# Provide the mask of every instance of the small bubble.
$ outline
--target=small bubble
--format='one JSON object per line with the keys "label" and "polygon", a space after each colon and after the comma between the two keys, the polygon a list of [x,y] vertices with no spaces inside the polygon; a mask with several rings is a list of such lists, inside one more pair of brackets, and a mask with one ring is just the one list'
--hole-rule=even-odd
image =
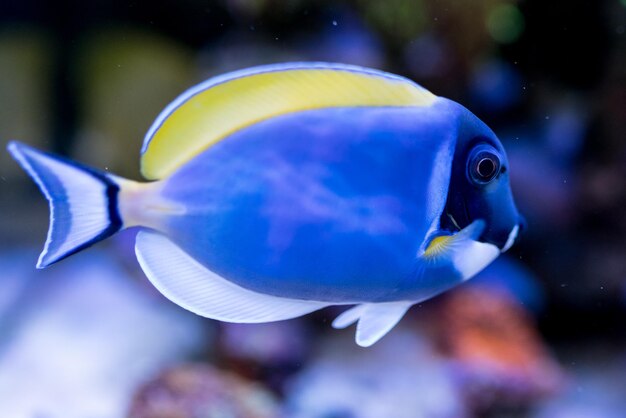
{"label": "small bubble", "polygon": [[549,120],[550,118],[549,114],[548,116],[547,114],[545,117],[546,120]]}
{"label": "small bubble", "polygon": [[567,285],[568,284],[562,283],[561,286],[561,288],[565,288]]}
{"label": "small bubble", "polygon": [[338,24],[336,20],[333,20],[332,23],[333,26],[337,26]]}

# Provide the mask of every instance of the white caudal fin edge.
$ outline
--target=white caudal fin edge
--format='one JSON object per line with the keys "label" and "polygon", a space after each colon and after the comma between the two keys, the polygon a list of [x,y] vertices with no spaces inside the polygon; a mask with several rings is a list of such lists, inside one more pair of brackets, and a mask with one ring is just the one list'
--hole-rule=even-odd
{"label": "white caudal fin edge", "polygon": [[37,264],[37,268],[44,268],[115,233],[121,228],[122,224],[116,209],[118,185],[107,175],[53,155],[39,151],[27,145],[13,141],[6,147],[13,157],[34,180],[48,200],[50,209],[50,224],[46,242]]}
{"label": "white caudal fin edge", "polygon": [[136,255],[143,270],[150,281],[164,296],[181,307],[201,316],[226,322],[241,323],[262,323],[290,319],[304,315],[330,305],[328,302],[310,301],[284,298],[255,292],[239,286],[227,280],[203,266],[165,236],[156,232],[144,230],[138,233],[136,241]]}
{"label": "white caudal fin edge", "polygon": [[358,305],[340,314],[333,322],[333,327],[339,329],[347,327],[358,321],[356,335],[355,339],[357,344],[362,347],[369,347],[379,340],[395,327],[395,326],[402,318],[414,302],[400,301],[395,302],[369,303]]}

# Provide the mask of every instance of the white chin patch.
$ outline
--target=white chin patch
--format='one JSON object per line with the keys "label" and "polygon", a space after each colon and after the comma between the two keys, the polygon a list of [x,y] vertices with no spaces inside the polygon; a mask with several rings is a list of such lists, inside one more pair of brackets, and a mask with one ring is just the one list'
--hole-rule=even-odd
{"label": "white chin patch", "polygon": [[505,244],[502,250],[500,251],[503,253],[507,251],[514,243],[519,231],[519,225],[516,225],[511,231]]}

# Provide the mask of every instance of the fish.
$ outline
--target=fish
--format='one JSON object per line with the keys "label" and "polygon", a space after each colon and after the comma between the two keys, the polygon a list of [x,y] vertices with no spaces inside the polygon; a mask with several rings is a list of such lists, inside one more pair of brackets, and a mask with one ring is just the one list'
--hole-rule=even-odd
{"label": "fish", "polygon": [[356,344],[367,348],[388,333],[411,307],[469,280],[514,244],[524,223],[512,196],[506,152],[493,130],[459,103],[436,95],[407,78],[378,70],[343,64],[316,62],[296,62],[253,67],[213,77],[185,91],[160,113],[144,137],[139,167],[146,182],[137,182],[11,141],[7,149],[37,184],[50,204],[50,229],[36,267],[44,268],[130,227],[138,229],[135,250],[139,264],[149,280],[166,298],[192,312],[215,320],[238,323],[261,323],[295,318],[332,305],[352,305],[331,323],[338,330],[356,324]]}

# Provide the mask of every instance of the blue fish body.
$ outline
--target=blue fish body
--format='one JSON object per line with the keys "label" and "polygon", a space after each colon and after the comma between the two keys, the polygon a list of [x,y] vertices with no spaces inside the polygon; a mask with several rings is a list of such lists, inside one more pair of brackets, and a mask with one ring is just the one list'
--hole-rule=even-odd
{"label": "blue fish body", "polygon": [[358,321],[356,343],[368,347],[388,332],[411,306],[471,278],[515,242],[521,223],[509,188],[507,156],[493,131],[460,104],[435,96],[407,79],[379,71],[337,64],[295,63],[254,68],[217,77],[190,89],[164,110],[147,134],[142,152],[142,172],[152,183],[136,183],[46,154],[15,142],[8,149],[37,182],[51,204],[51,228],[37,267],[45,267],[124,228],[139,227],[136,249],[139,262],[153,284],[172,301],[200,315],[229,322],[266,322],[296,317],[333,304],[357,304],[332,322],[339,329]]}
{"label": "blue fish body", "polygon": [[343,302],[394,300],[413,297],[419,290],[419,283],[410,279],[415,272],[418,252],[423,249],[428,233],[438,226],[439,212],[447,193],[449,166],[454,149],[455,126],[442,108],[452,110],[451,102],[443,101],[431,108],[332,108],[289,114],[258,123],[235,134],[197,156],[168,179],[163,196],[184,205],[187,211],[185,216],[170,219],[168,233],[182,248],[213,271],[249,289],[285,297]]}

